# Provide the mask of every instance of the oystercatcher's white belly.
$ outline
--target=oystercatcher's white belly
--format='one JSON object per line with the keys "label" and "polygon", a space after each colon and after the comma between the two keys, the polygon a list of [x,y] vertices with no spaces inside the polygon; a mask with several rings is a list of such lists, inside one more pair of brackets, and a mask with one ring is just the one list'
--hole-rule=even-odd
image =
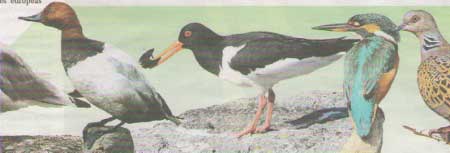
{"label": "oystercatcher's white belly", "polygon": [[258,68],[254,71],[249,74],[248,77],[258,82],[264,86],[272,86],[280,81],[302,75],[308,74],[318,69],[326,66],[334,62],[342,57],[346,53],[341,53],[339,54],[335,54],[330,56],[322,57],[315,57],[305,58],[300,60],[296,58],[289,58],[281,60],[266,66],[263,68]]}
{"label": "oystercatcher's white belly", "polygon": [[223,51],[222,66],[219,75],[220,78],[237,85],[242,86],[255,86],[260,87],[266,89],[271,88],[275,84],[282,80],[288,79],[296,76],[308,74],[320,68],[328,65],[334,62],[346,54],[344,52],[324,57],[312,57],[301,59],[294,58],[290,58],[282,59],[274,63],[267,65],[263,68],[258,68],[246,75],[244,75],[238,71],[231,68],[229,64],[232,58],[236,55],[238,51],[245,47],[245,45],[237,47],[226,47]]}
{"label": "oystercatcher's white belly", "polygon": [[241,73],[231,68],[229,64],[238,51],[245,47],[245,45],[241,45],[243,46],[235,47],[231,46],[227,47],[224,48],[223,53],[222,59],[222,63],[218,77],[222,79],[231,83],[235,84],[239,86],[248,87],[254,86],[258,84]]}

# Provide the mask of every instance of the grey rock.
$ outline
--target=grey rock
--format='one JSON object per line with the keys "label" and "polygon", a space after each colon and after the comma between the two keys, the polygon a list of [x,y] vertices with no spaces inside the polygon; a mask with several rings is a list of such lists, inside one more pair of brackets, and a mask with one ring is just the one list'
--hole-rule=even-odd
{"label": "grey rock", "polygon": [[[302,93],[296,96],[288,98],[277,98],[275,105],[272,128],[275,129],[266,133],[249,135],[239,139],[231,135],[244,129],[256,111],[256,98],[244,98],[220,105],[186,111],[179,116],[183,118],[181,126],[177,126],[169,121],[159,121],[129,127],[133,140],[129,136],[128,130],[124,128],[119,132],[105,135],[99,134],[92,130],[89,137],[96,141],[92,148],[116,148],[124,145],[131,148],[129,142],[134,143],[135,152],[141,153],[182,153],[203,152],[207,153],[236,152],[290,152],[313,153],[335,153],[340,151],[352,133],[352,124],[347,112],[345,100],[341,92],[314,91]],[[81,138],[77,137],[73,140],[54,135],[53,139],[61,139],[57,142],[45,141],[41,142],[48,148],[56,149],[78,147],[74,149],[68,149],[72,152],[81,152]],[[34,148],[43,148],[33,145],[29,146],[22,143],[15,143],[11,150],[29,149]],[[69,151],[57,151],[61,152],[71,152]]]}
{"label": "grey rock", "polygon": [[81,148],[82,142],[79,137],[73,136],[64,135],[62,136],[1,136],[0,141],[1,149],[0,147],[0,152],[7,153],[63,153],[61,152],[68,153],[81,153]]}
{"label": "grey rock", "polygon": [[83,152],[88,153],[134,153],[134,147],[133,140],[131,136],[130,132],[127,128],[120,127],[110,132],[114,127],[112,126],[92,126],[89,124],[83,129]]}
{"label": "grey rock", "polygon": [[183,153],[200,152],[277,152],[318,152],[322,153],[333,152],[339,152],[341,148],[351,134],[351,121],[348,117],[345,101],[342,93],[318,91],[299,94],[299,96],[278,99],[275,104],[272,126],[274,130],[266,133],[249,135],[239,139],[235,138],[232,134],[238,132],[244,128],[252,118],[256,110],[256,98],[245,98],[220,105],[216,105],[205,108],[190,110],[180,115],[183,119],[180,127],[167,121],[160,122],[156,122],[149,127],[144,127],[136,129],[131,129],[135,143],[136,152],[154,152],[173,153],[179,152]]}

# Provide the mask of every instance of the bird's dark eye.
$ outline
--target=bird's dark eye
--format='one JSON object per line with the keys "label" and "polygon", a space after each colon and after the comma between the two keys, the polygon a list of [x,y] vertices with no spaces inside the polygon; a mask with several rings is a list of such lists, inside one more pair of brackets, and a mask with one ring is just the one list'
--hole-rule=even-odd
{"label": "bird's dark eye", "polygon": [[415,23],[419,21],[420,19],[420,17],[418,16],[413,16],[410,21],[411,23]]}
{"label": "bird's dark eye", "polygon": [[190,31],[185,31],[184,34],[185,37],[190,37],[192,34],[192,32]]}

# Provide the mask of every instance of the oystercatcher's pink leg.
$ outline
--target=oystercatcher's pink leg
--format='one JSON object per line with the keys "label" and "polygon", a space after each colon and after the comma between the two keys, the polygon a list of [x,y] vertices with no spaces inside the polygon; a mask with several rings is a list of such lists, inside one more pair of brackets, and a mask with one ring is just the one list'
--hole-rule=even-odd
{"label": "oystercatcher's pink leg", "polygon": [[275,95],[272,89],[270,89],[268,93],[268,97],[267,112],[264,124],[260,127],[257,128],[256,132],[261,133],[262,133],[266,132],[270,130],[272,117],[273,112],[273,108],[275,100]]}
{"label": "oystercatcher's pink leg", "polygon": [[252,134],[255,133],[257,124],[258,124],[260,117],[267,103],[267,99],[266,98],[263,93],[263,95],[259,96],[259,102],[257,111],[254,118],[246,128],[242,131],[235,135],[238,139],[239,138],[243,136],[248,134]]}

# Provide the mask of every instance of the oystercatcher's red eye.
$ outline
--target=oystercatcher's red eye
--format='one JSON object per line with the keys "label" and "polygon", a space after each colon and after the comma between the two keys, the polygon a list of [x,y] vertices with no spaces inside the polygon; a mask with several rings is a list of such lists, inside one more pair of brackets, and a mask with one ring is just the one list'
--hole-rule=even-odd
{"label": "oystercatcher's red eye", "polygon": [[185,37],[190,37],[192,34],[192,32],[190,31],[185,31],[184,34]]}

